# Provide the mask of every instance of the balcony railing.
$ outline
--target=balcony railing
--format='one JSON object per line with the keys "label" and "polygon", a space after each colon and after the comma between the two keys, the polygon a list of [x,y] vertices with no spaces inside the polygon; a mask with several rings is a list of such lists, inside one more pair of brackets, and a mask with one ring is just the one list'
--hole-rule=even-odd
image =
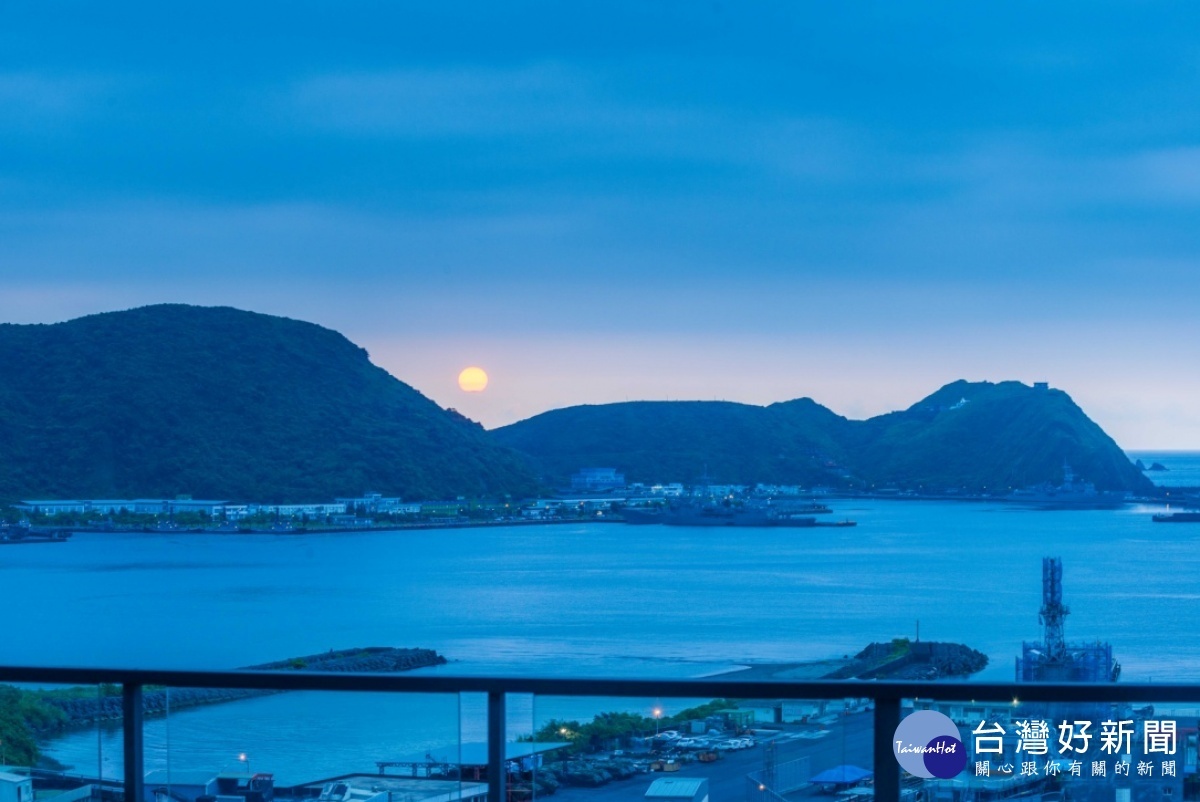
{"label": "balcony railing", "polygon": [[1200,700],[1200,684],[989,683],[925,681],[744,681],[721,677],[687,680],[593,679],[517,677],[462,677],[435,675],[244,671],[194,671],[26,667],[0,667],[0,682],[57,685],[118,685],[122,688],[123,775],[126,802],[140,802],[144,797],[143,690],[147,686],[295,691],[368,692],[423,694],[486,693],[487,739],[487,780],[489,800],[499,802],[506,799],[505,750],[508,694],[583,697],[635,697],[665,699],[711,698],[809,700],[869,699],[874,705],[873,722],[874,798],[880,802],[900,802],[901,770],[895,759],[891,739],[901,719],[903,699],[967,700],[977,703],[1040,703],[1084,704],[1133,703],[1197,704]]}

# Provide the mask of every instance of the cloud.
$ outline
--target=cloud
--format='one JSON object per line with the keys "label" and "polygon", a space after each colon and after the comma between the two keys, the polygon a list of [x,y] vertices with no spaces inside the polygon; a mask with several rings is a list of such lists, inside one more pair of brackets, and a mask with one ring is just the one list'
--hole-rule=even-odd
{"label": "cloud", "polygon": [[513,243],[564,237],[575,224],[569,214],[495,213],[432,215],[375,212],[332,205],[295,203],[232,204],[194,204],[160,201],[49,209],[19,208],[0,209],[0,261],[7,271],[67,276],[105,273],[115,278],[190,273],[219,276],[330,275],[336,266],[338,273],[366,279],[405,271],[415,279],[417,273],[460,272],[483,277],[516,254],[504,255]]}
{"label": "cloud", "polygon": [[1145,200],[1192,205],[1200,202],[1200,147],[1177,147],[1142,152],[1128,159],[1127,168],[1131,184]]}
{"label": "cloud", "polygon": [[696,124],[698,114],[657,105],[614,100],[599,85],[593,72],[554,63],[542,63],[511,67],[429,67],[329,74],[309,78],[294,85],[284,102],[302,120],[314,126],[357,136],[393,136],[418,137],[469,136],[490,138],[519,135],[573,132],[595,134],[616,129],[654,131]]}
{"label": "cloud", "polygon": [[67,122],[103,107],[105,98],[115,85],[112,79],[94,75],[52,75],[34,72],[0,72],[0,128],[44,135],[53,133],[53,126]]}

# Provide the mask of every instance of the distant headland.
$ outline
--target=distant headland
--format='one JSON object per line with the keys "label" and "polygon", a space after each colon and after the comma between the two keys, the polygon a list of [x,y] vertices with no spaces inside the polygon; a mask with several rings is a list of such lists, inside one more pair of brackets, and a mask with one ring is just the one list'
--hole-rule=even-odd
{"label": "distant headland", "polygon": [[0,442],[4,447],[0,504],[32,499],[176,498],[244,499],[277,504],[359,496],[369,487],[403,499],[529,498],[561,488],[584,466],[614,466],[629,482],[773,484],[869,493],[1005,495],[1017,490],[1044,494],[1069,484],[1099,492],[1154,494],[1154,486],[1065,392],[1040,384],[957,381],[904,410],[855,422],[805,398],[763,407],[725,402],[637,402],[559,409],[491,431],[439,405],[371,363],[366,352],[336,332],[308,323],[227,308],[162,305],[90,316],[54,325],[0,325]]}

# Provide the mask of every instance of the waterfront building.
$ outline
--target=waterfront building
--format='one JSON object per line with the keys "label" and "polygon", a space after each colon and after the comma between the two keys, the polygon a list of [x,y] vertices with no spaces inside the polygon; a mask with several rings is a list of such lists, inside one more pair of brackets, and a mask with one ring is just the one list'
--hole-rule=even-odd
{"label": "waterfront building", "polygon": [[719,497],[740,496],[745,495],[747,489],[747,485],[723,484],[704,484],[695,486],[692,493],[693,497]]}
{"label": "waterfront building", "polygon": [[173,499],[102,499],[80,500],[23,500],[14,507],[31,514],[42,514],[50,516],[69,513],[93,513],[105,516],[127,513],[153,515],[169,515],[179,513],[199,513],[218,518],[229,503],[225,500],[196,500],[186,497]]}
{"label": "waterfront building", "polygon": [[422,516],[435,518],[448,519],[457,519],[463,512],[463,504],[457,501],[449,502],[435,502],[421,502],[419,505],[419,511]]}
{"label": "waterfront building", "polygon": [[799,496],[803,492],[801,487],[797,485],[786,485],[764,484],[760,483],[755,485],[753,493],[758,496]]}
{"label": "waterfront building", "polygon": [[88,502],[79,500],[24,500],[13,506],[17,509],[29,514],[42,514],[50,516],[69,513],[84,513],[88,511]]}
{"label": "waterfront building", "polygon": [[301,504],[260,505],[256,508],[258,513],[294,518],[303,516],[314,517],[322,517],[347,513],[346,503],[308,503]]}
{"label": "waterfront building", "polygon": [[625,487],[626,482],[625,475],[618,472],[616,468],[604,467],[590,467],[581,469],[571,477],[571,489],[575,491],[592,492],[611,490]]}
{"label": "waterfront building", "polygon": [[565,498],[539,499],[533,502],[533,507],[561,513],[608,511],[612,509],[614,504],[624,504],[628,500],[622,496],[585,496]]}
{"label": "waterfront building", "polygon": [[347,512],[386,513],[395,514],[419,514],[422,506],[418,503],[406,503],[399,497],[385,497],[381,494],[376,492],[368,492],[359,497],[336,497],[334,502],[345,504]]}

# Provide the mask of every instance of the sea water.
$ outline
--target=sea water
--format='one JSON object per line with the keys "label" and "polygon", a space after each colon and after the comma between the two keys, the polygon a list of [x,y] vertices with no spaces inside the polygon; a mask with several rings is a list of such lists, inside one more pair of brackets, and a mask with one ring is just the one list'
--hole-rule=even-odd
{"label": "sea water", "polygon": [[1145,475],[1154,483],[1162,487],[1186,487],[1195,488],[1200,487],[1200,453],[1181,451],[1139,451],[1128,454],[1131,460],[1140,460],[1147,468],[1157,463],[1167,469],[1162,471],[1146,471]]}
{"label": "sea water", "polygon": [[[977,679],[1010,680],[1022,640],[1038,640],[1042,556],[1061,556],[1069,641],[1109,641],[1128,681],[1200,681],[1200,593],[1193,580],[1200,568],[1200,526],[1154,524],[1155,504],[1086,510],[1038,509],[995,502],[836,501],[833,518],[853,517],[858,527],[809,529],[704,529],[598,524],[288,536],[234,535],[80,534],[70,542],[6,549],[0,572],[11,598],[24,599],[6,629],[6,664],[199,668],[227,668],[369,644],[437,648],[451,663],[429,671],[448,674],[680,678],[714,673],[754,662],[814,660],[853,654],[872,641],[919,635],[925,640],[960,641],[987,654],[991,663]],[[147,768],[231,770],[244,752],[255,771],[275,771],[281,783],[374,769],[376,761],[451,749],[456,742],[483,741],[483,700],[476,695],[414,696],[303,693],[186,710],[147,723]],[[515,732],[528,732],[551,718],[588,718],[599,706],[649,712],[656,700],[552,700],[514,699],[509,722]],[[119,733],[74,733],[47,746],[46,752],[86,773],[99,763],[109,776],[120,772]]]}

